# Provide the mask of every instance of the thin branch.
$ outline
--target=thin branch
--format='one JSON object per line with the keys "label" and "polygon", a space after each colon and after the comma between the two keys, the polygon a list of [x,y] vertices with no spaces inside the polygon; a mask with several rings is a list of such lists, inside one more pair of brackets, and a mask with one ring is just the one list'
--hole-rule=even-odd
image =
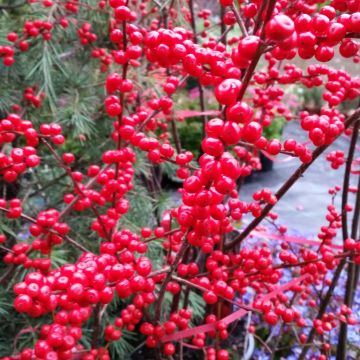
{"label": "thin branch", "polygon": [[[124,93],[122,92],[121,91],[120,96],[121,111],[117,119],[118,128],[119,130],[121,126],[124,113],[125,103]],[[122,40],[123,50],[126,51],[128,42],[127,38],[126,25],[126,21],[122,21],[122,35],[123,33]],[[127,60],[124,65],[123,63],[122,70],[122,80],[126,80],[127,74],[129,63]],[[116,134],[118,135],[117,142],[117,150],[120,150],[122,146],[122,139],[119,132]],[[116,164],[115,173],[115,178],[117,181],[119,173],[120,169],[120,165],[118,161]],[[116,206],[116,193],[113,194],[112,206],[115,208]],[[116,227],[115,225],[114,229],[114,231]]]}
{"label": "thin branch", "polygon": [[181,153],[182,149],[182,147],[178,130],[176,124],[176,122],[174,116],[172,116],[171,121],[171,127],[173,138],[175,144],[176,150],[178,154]]}
{"label": "thin branch", "polygon": [[0,285],[1,285],[8,282],[8,279],[12,277],[16,269],[17,268],[13,265],[10,265],[7,269],[2,275],[0,278]]}
{"label": "thin branch", "polygon": [[348,153],[345,170],[343,184],[341,210],[342,208],[342,228],[343,242],[348,238],[348,223],[346,207],[348,200],[348,194],[350,181],[351,169],[358,137],[359,129],[360,122],[357,122],[354,127]]}
{"label": "thin branch", "polygon": [[137,130],[137,132],[139,132],[143,130],[143,129],[151,119],[161,112],[160,110],[154,110],[139,126]]}
{"label": "thin branch", "polygon": [[223,31],[222,32],[222,33],[217,41],[217,42],[226,43],[226,38],[228,33],[232,30],[233,30],[234,27],[233,26],[229,26],[228,28]]}
{"label": "thin branch", "polygon": [[155,308],[155,321],[157,322],[160,320],[162,303],[164,298],[167,284],[171,281],[172,275],[173,273],[176,269],[189,245],[188,244],[186,239],[187,235],[187,232],[184,236],[183,242],[179,251],[177,254],[175,259],[160,289]]}
{"label": "thin branch", "polygon": [[[163,238],[171,235],[180,230],[180,228],[176,228],[164,233]],[[145,243],[146,243],[156,240],[160,240],[160,238],[155,236],[154,237],[148,238],[143,241]]]}
{"label": "thin branch", "polygon": [[101,304],[97,304],[95,307],[94,312],[94,323],[93,328],[92,339],[91,344],[92,348],[97,348],[98,346],[100,330],[101,316],[101,309],[102,305]]}
{"label": "thin branch", "polygon": [[226,25],[224,20],[225,12],[225,7],[223,7],[220,3],[220,16],[221,20],[220,25],[221,35],[219,40],[218,41],[223,43],[224,45],[226,44],[226,40],[227,32],[226,32],[228,29],[233,27],[234,26],[230,26],[227,30]]}
{"label": "thin branch", "polygon": [[13,254],[14,252],[10,249],[2,245],[0,245],[0,250],[3,250],[4,252],[11,253]]}
{"label": "thin branch", "polygon": [[241,15],[237,9],[234,4],[231,7],[232,10],[234,14],[238,24],[240,28],[242,33],[244,36],[248,36],[248,33],[243,20],[241,16]]}
{"label": "thin branch", "polygon": [[260,9],[258,11],[257,17],[255,21],[255,24],[253,30],[253,35],[257,34],[256,33],[259,29],[261,25],[262,20],[262,16],[268,2],[268,1],[263,0],[261,3]]}

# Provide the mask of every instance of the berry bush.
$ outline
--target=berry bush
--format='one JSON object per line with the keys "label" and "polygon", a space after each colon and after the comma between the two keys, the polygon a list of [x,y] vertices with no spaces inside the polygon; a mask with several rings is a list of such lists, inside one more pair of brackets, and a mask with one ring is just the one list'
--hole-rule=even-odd
{"label": "berry bush", "polygon": [[[360,274],[360,196],[359,145],[360,109],[356,109],[360,92],[360,79],[335,66],[333,58],[353,69],[359,62],[360,0],[222,0],[217,1],[184,0],[13,0],[0,2],[1,46],[0,159],[0,253],[2,261],[0,268],[0,354],[2,360],[61,359],[178,359],[193,358],[213,360],[238,359],[249,352],[251,338],[259,352],[245,356],[255,358],[340,359],[360,358],[360,348],[349,344],[349,328],[359,332],[359,317],[352,311]],[[330,188],[326,219],[315,240],[295,242],[285,226],[276,224],[275,206],[281,207],[283,197],[321,156],[330,163],[327,169],[319,168],[319,180],[326,178],[327,171],[339,171],[339,183]],[[253,201],[242,200],[242,182],[261,167],[259,155],[293,157],[299,166],[276,192],[262,187],[252,194]],[[318,113],[293,107],[286,97],[295,87],[320,90],[323,103]],[[197,154],[183,147],[178,127],[189,117],[202,119]],[[307,140],[264,136],[277,119],[299,123],[298,135]],[[179,185],[180,202],[163,201],[161,191],[172,177]],[[252,239],[269,221],[276,225],[276,234]],[[341,136],[348,141],[348,152],[327,149]],[[197,96],[189,101],[188,83],[194,84]],[[235,352],[233,342],[242,343]],[[345,286],[340,297],[338,287]]]}

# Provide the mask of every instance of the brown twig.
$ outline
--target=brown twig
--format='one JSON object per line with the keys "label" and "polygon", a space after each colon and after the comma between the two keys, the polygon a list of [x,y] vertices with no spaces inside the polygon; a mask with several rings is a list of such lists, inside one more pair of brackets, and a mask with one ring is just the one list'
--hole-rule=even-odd
{"label": "brown twig", "polygon": [[222,32],[222,33],[217,41],[219,42],[226,43],[227,34],[232,30],[233,30],[233,26],[229,26],[228,28],[223,31]]}
{"label": "brown twig", "polygon": [[248,36],[248,33],[243,20],[240,13],[239,12],[235,6],[236,5],[232,5],[231,8],[234,14],[238,24],[240,28],[242,33],[244,36]]}
{"label": "brown twig", "polygon": [[[117,118],[117,121],[118,129],[120,129],[122,122],[125,106],[125,101],[124,103],[125,97],[123,96],[125,96],[123,92],[121,92],[120,95],[120,99],[121,111]],[[122,21],[122,35],[123,33],[122,40],[123,50],[126,51],[128,42],[127,36],[126,25],[126,21]],[[127,76],[127,73],[129,65],[129,61],[127,61],[123,64],[122,69],[122,80],[125,80]],[[119,132],[118,131],[117,146],[117,150],[120,150],[122,146],[122,139]],[[119,162],[116,163],[115,172],[115,179],[118,179],[119,169],[120,171],[120,166]],[[116,204],[116,193],[113,194],[112,206],[115,208]],[[116,225],[113,229],[114,230],[116,229]]]}
{"label": "brown twig", "polygon": [[253,30],[253,34],[254,36],[259,29],[261,25],[262,21],[262,17],[263,13],[266,8],[266,6],[268,3],[268,1],[263,0],[261,3],[260,8],[258,11]]}
{"label": "brown twig", "polygon": [[178,154],[181,153],[182,149],[180,138],[176,124],[176,122],[174,116],[172,116],[170,124],[171,124],[171,128],[174,142],[176,150]]}
{"label": "brown twig", "polygon": [[92,336],[91,347],[93,348],[97,348],[98,346],[100,330],[101,318],[101,310],[102,306],[101,304],[97,304],[94,309],[94,314],[93,312],[94,320],[93,331]]}
{"label": "brown twig", "polygon": [[[165,237],[171,235],[180,230],[180,228],[175,228],[177,229],[173,229],[165,233],[164,233],[163,237]],[[145,243],[151,242],[152,241],[159,240],[160,238],[155,236],[154,237],[148,238],[143,241]]]}
{"label": "brown twig", "polygon": [[13,265],[10,265],[0,278],[0,285],[1,285],[9,280],[8,279],[12,277],[16,269],[17,268]]}
{"label": "brown twig", "polygon": [[[185,167],[195,171],[199,169],[198,168],[189,164],[185,164],[187,165],[182,165],[182,167]],[[175,164],[177,164],[175,160],[170,159],[168,158],[162,157],[161,156],[162,160]]]}
{"label": "brown twig", "polygon": [[354,127],[349,148],[344,175],[343,184],[341,210],[342,208],[342,228],[343,242],[348,238],[348,221],[347,216],[346,205],[348,201],[348,194],[350,181],[351,169],[358,137],[358,133],[360,122],[357,122]]}
{"label": "brown twig", "polygon": [[2,245],[0,245],[0,250],[2,250],[7,253],[13,253],[11,254],[15,253],[10,249]]}
{"label": "brown twig", "polygon": [[161,286],[156,303],[155,308],[155,322],[159,322],[161,315],[161,310],[162,304],[165,294],[167,284],[171,281],[172,275],[173,273],[176,269],[187,249],[189,245],[188,244],[186,239],[187,235],[187,232],[184,236],[183,242],[179,251],[177,254],[175,259],[164,281]]}
{"label": "brown twig", "polygon": [[137,130],[137,132],[138,132],[142,131],[149,121],[155,116],[161,112],[160,110],[154,110],[139,126]]}

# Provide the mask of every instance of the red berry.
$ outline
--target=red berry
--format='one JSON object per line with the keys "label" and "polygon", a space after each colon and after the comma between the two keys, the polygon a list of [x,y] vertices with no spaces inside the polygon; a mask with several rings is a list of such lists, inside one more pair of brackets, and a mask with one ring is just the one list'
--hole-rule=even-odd
{"label": "red berry", "polygon": [[208,291],[204,293],[203,297],[205,302],[210,305],[214,304],[218,301],[218,297],[216,295],[213,291]]}
{"label": "red berry", "polygon": [[216,86],[215,91],[215,96],[218,102],[223,105],[234,105],[240,93],[241,88],[242,84],[241,81],[234,79],[225,79],[227,80],[223,80],[220,84]]}
{"label": "red berry", "polygon": [[22,295],[17,296],[14,302],[14,306],[17,311],[22,313],[24,312],[28,312],[31,310],[33,303],[33,302],[30,296],[24,294]]}
{"label": "red berry", "polygon": [[277,41],[282,41],[286,39],[292,35],[295,29],[294,22],[287,15],[279,14],[280,15],[275,15],[266,25],[265,31],[267,36],[270,40]]}
{"label": "red berry", "polygon": [[257,122],[251,122],[244,126],[242,136],[243,140],[247,141],[251,143],[255,143],[261,136],[262,132],[262,126]]}
{"label": "red berry", "polygon": [[268,324],[272,326],[276,325],[278,321],[278,317],[274,312],[270,311],[271,312],[266,313],[264,317],[264,319]]}

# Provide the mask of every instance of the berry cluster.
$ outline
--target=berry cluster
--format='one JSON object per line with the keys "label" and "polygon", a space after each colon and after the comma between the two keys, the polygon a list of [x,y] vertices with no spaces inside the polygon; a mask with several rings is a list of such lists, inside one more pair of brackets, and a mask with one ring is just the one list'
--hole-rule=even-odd
{"label": "berry cluster", "polygon": [[344,152],[340,150],[336,150],[329,153],[326,157],[327,160],[331,163],[331,167],[336,170],[337,169],[345,163]]}
{"label": "berry cluster", "polygon": [[37,96],[36,91],[36,89],[32,87],[29,87],[25,89],[23,98],[26,102],[32,105],[36,108],[40,108],[44,99],[45,95],[45,93],[41,92]]}
{"label": "berry cluster", "polygon": [[97,36],[96,34],[91,32],[92,25],[89,23],[84,23],[78,30],[77,32],[80,40],[80,42],[82,45],[86,45],[94,42],[97,40]]}
{"label": "berry cluster", "polygon": [[312,115],[307,112],[301,112],[300,116],[301,126],[305,131],[309,132],[309,138],[315,146],[321,146],[325,144],[329,144],[333,142],[336,137],[344,131],[344,116],[334,109],[322,109],[320,115]]}

